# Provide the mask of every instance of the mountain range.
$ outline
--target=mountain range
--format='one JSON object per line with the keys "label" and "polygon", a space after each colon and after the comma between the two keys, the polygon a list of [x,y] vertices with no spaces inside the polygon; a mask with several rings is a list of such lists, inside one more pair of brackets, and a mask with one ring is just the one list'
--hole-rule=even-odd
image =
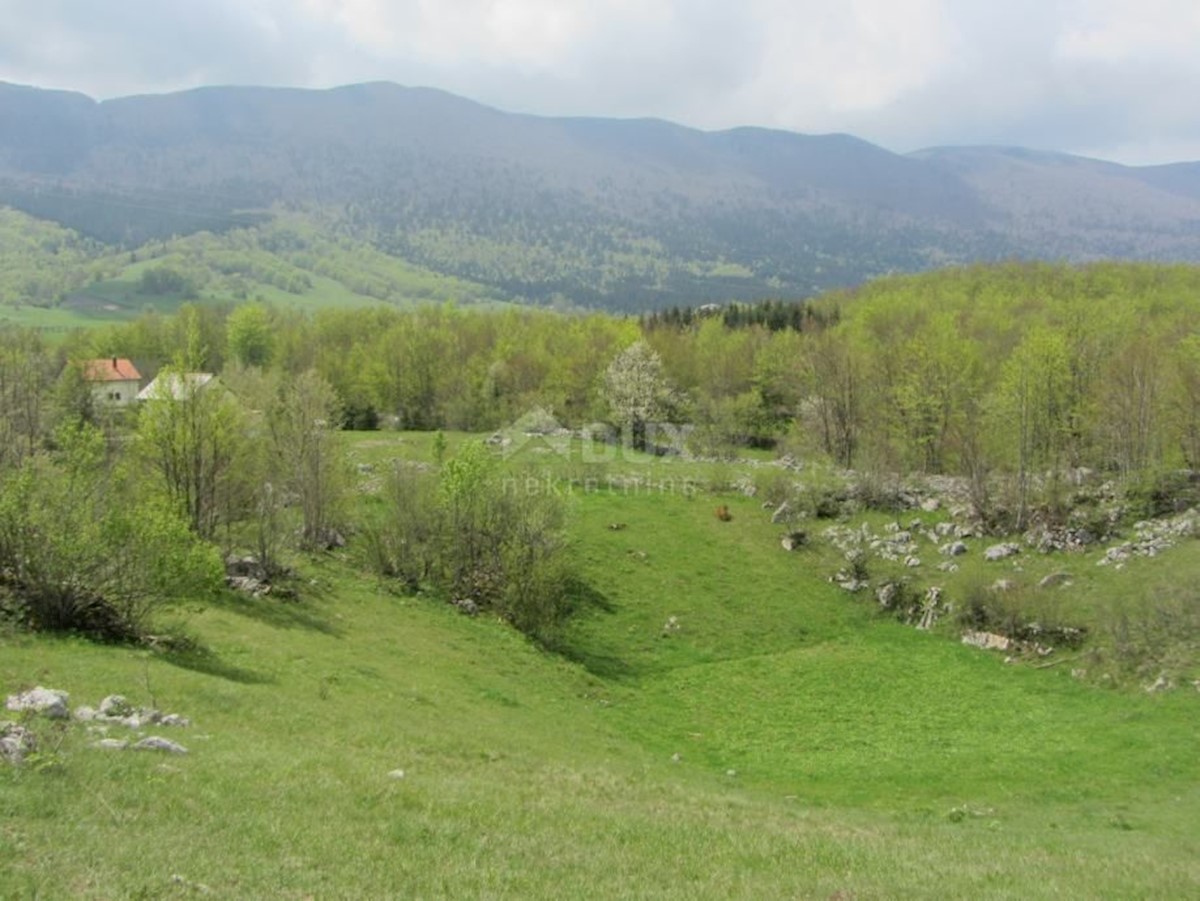
{"label": "mountain range", "polygon": [[482,284],[513,299],[633,310],[718,300],[805,296],[891,272],[1009,258],[1083,261],[1102,258],[1200,262],[1200,163],[1134,167],[1063,154],[1002,147],[942,147],[901,155],[848,135],[813,136],[758,128],[705,132],[661,121],[541,117],[503,112],[437,90],[376,83],[322,90],[218,87],[97,102],[83,95],[0,83],[0,203],[123,249],[202,230],[257,229],[278,215],[303,216],[328,234],[361,242],[420,267]]}

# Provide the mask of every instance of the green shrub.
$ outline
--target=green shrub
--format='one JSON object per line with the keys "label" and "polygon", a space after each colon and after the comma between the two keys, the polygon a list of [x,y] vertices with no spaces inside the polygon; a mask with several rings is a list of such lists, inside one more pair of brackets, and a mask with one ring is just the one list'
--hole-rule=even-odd
{"label": "green shrub", "polygon": [[399,468],[390,476],[379,511],[364,532],[363,546],[369,562],[380,575],[399,579],[411,590],[427,584],[455,603],[471,602],[477,609],[492,610],[522,632],[546,644],[554,643],[558,628],[571,610],[572,571],[567,561],[563,502],[540,480],[504,473],[483,443],[466,445],[435,474],[410,467]]}
{"label": "green shrub", "polygon": [[56,455],[39,454],[0,480],[0,578],[7,599],[0,602],[10,617],[37,631],[75,631],[100,639],[131,640],[143,636],[153,610],[165,601],[216,590],[224,576],[217,550],[199,541],[166,498],[140,493],[129,473],[109,467],[102,434],[92,427],[74,427],[60,431]]}

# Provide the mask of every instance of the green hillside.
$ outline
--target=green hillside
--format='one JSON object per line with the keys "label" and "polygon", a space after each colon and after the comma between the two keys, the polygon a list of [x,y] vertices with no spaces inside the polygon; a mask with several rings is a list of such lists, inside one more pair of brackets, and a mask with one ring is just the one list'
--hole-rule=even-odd
{"label": "green hillside", "polygon": [[174,312],[184,302],[231,304],[249,300],[267,301],[283,309],[308,310],[384,305],[407,307],[422,303],[490,304],[501,301],[501,294],[493,289],[415,266],[356,241],[331,237],[304,215],[280,216],[269,225],[217,234],[201,232],[118,251],[16,211],[0,207],[0,322],[56,329],[130,320],[147,311]]}
{"label": "green hillside", "polygon": [[[191,751],[180,757],[97,750],[84,726],[45,730],[43,750],[28,766],[0,768],[0,882],[11,897],[488,897],[839,898],[1187,897],[1198,885],[1196,692],[1144,693],[1136,682],[1116,691],[1054,667],[963,647],[949,624],[925,634],[878,613],[873,598],[849,595],[826,580],[842,554],[813,521],[810,547],[786,554],[762,504],[703,479],[762,477],[761,464],[677,464],[638,456],[587,472],[607,488],[559,482],[570,507],[570,535],[589,595],[556,653],[539,649],[491,617],[468,618],[429,596],[406,596],[361,573],[357,547],[303,563],[299,602],[230,595],[218,604],[175,611],[206,652],[165,654],[45,637],[3,635],[0,683],[8,692],[38,684],[70,690],[73,704],[95,703],[111,692],[193,718],[193,726],[168,733]],[[1197,585],[1195,541],[1120,573],[1095,567],[1096,551],[1071,566],[1106,574],[1102,595],[1117,598],[1149,577]],[[353,440],[354,459],[374,468],[396,458],[430,460],[429,435],[367,436]],[[698,492],[628,488],[634,474],[648,487],[670,476]],[[881,529],[885,519],[870,514],[839,525]],[[552,470],[567,475],[575,465],[554,455]],[[717,503],[730,506],[731,522],[712,515]],[[972,572],[992,571],[975,555]]]}

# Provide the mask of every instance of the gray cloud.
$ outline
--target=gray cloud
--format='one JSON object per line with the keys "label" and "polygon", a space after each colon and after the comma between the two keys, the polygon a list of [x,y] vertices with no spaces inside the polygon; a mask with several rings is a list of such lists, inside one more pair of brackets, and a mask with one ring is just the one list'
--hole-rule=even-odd
{"label": "gray cloud", "polygon": [[550,114],[656,116],[712,129],[752,123],[809,132],[848,131],[900,151],[940,144],[992,143],[1081,152],[1139,163],[1200,156],[1200,57],[1200,14],[1189,0],[1143,0],[1134,9],[1124,0],[974,0],[846,0],[838,5],[812,0],[264,0],[110,0],[0,0],[0,79],[81,91],[99,97],[172,90],[204,84],[255,84],[321,86],[377,79],[437,86],[507,109]]}

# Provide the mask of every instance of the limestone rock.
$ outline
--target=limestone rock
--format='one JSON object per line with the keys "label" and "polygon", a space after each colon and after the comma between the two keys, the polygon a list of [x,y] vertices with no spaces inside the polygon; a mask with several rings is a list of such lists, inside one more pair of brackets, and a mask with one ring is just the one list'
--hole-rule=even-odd
{"label": "limestone rock", "polygon": [[101,716],[107,718],[123,718],[134,714],[134,706],[122,695],[110,695],[101,700],[98,710]]}
{"label": "limestone rock", "polygon": [[1070,585],[1071,581],[1070,573],[1065,571],[1058,571],[1047,575],[1039,581],[1039,587],[1044,589],[1049,588]]}
{"label": "limestone rock", "polygon": [[10,722],[0,723],[0,759],[7,761],[15,765],[21,763],[27,754],[36,749],[36,739],[32,732],[18,724]]}
{"label": "limestone rock", "polygon": [[63,691],[39,686],[22,693],[9,696],[6,701],[6,708],[11,711],[18,712],[29,711],[42,714],[53,719],[64,719],[69,717],[70,713],[68,705],[69,694]]}
{"label": "limestone rock", "polygon": [[142,739],[131,746],[133,750],[147,750],[178,754],[184,754],[189,753],[187,749],[181,745],[170,740],[159,736],[149,736]]}
{"label": "limestone rock", "polygon": [[984,555],[985,560],[992,562],[1004,559],[1015,555],[1019,553],[1020,549],[1018,545],[1011,543],[1001,543],[990,547],[985,550]]}
{"label": "limestone rock", "polygon": [[968,631],[963,633],[960,641],[965,645],[987,650],[1008,650],[1013,642],[1005,636],[994,633],[978,631]]}

